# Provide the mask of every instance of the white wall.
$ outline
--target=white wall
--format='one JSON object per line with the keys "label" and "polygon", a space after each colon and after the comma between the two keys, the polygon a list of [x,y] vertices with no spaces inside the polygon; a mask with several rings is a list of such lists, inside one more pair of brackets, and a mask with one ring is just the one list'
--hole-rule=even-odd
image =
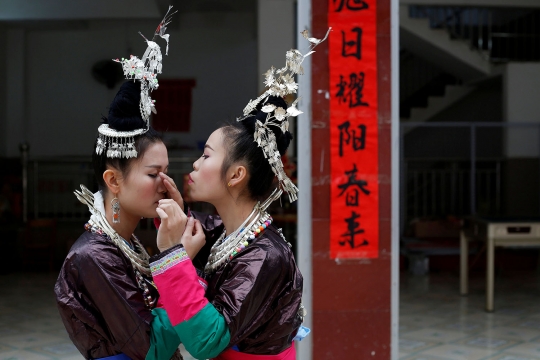
{"label": "white wall", "polygon": [[[258,74],[264,74],[272,66],[276,68],[282,68],[285,64],[285,55],[288,50],[295,47],[295,5],[293,0],[258,0],[257,3],[258,20],[257,24],[258,28]],[[258,77],[258,89],[261,93],[265,89],[264,82],[264,76]]]}
{"label": "white wall", "polygon": [[27,139],[24,132],[28,125],[26,107],[26,89],[25,84],[27,83],[26,74],[25,48],[26,36],[26,32],[22,29],[15,28],[6,30],[5,47],[5,82],[5,122],[3,126],[3,136],[4,152],[12,156],[18,156],[19,152],[19,144]]}
{"label": "white wall", "polygon": [[[504,120],[510,123],[540,123],[540,63],[510,63],[505,66],[503,73],[503,113]],[[540,149],[538,128],[520,128],[518,129],[509,129],[506,135],[506,142],[505,147],[507,156],[511,158],[524,157],[538,157]]]}
{"label": "white wall", "polygon": [[[5,156],[6,150],[5,138],[7,109],[6,108],[6,93],[7,83],[4,81],[0,81],[0,157]],[[6,54],[7,40],[7,35],[5,27],[0,24],[0,54]],[[0,69],[6,69],[6,56],[0,56]]]}
{"label": "white wall", "polygon": [[[94,80],[91,74],[91,65],[100,60],[133,55],[142,56],[146,46],[138,31],[150,37],[156,25],[156,21],[117,20],[113,21],[89,21],[85,27],[78,24],[76,29],[31,30],[26,32],[25,56],[26,64],[26,103],[24,108],[28,124],[24,136],[31,145],[30,157],[73,155],[90,155],[102,114],[107,115],[108,107],[118,88],[111,90]],[[171,38],[168,57],[164,57],[164,70],[160,78],[195,78],[197,85],[193,92],[192,124],[190,133],[166,134],[170,138],[175,138],[183,145],[195,147],[198,141],[204,141],[220,121],[238,116],[249,99],[257,95],[257,66],[256,21],[252,13],[225,13],[186,13],[174,19],[179,25],[169,31]],[[7,145],[3,154],[10,157],[19,156],[17,134],[0,134],[0,141]],[[7,117],[6,126],[18,126],[15,118]],[[16,83],[8,86],[24,86]]]}

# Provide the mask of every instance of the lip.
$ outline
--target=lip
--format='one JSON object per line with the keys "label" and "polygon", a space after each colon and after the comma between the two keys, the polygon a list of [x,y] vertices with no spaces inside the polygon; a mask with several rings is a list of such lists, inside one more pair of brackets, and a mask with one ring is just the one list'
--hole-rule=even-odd
{"label": "lip", "polygon": [[189,177],[188,184],[190,184],[194,183],[193,178],[192,180],[191,174],[188,174],[188,179]]}

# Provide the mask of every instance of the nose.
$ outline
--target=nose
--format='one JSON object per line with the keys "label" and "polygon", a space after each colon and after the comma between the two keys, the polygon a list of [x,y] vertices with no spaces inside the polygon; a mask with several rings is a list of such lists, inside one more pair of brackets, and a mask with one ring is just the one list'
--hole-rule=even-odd
{"label": "nose", "polygon": [[199,167],[199,161],[202,159],[200,158],[194,162],[193,165],[193,170],[197,171]]}
{"label": "nose", "polygon": [[160,177],[159,176],[158,183],[158,193],[166,193],[167,191],[167,189],[164,184],[163,179]]}

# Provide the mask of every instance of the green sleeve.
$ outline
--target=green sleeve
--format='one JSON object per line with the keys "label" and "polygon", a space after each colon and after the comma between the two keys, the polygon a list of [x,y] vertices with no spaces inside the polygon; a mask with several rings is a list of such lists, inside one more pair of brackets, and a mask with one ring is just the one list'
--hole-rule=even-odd
{"label": "green sleeve", "polygon": [[174,327],[173,327],[165,310],[160,308],[151,310],[154,316],[151,324],[150,343],[150,347],[145,359],[148,360],[169,360],[171,358],[181,342],[179,337]]}
{"label": "green sleeve", "polygon": [[[168,333],[170,328],[174,328],[176,335],[176,339],[170,339],[170,345],[174,344],[174,341],[180,339],[189,353],[196,359],[210,359],[215,357],[221,353],[229,345],[230,337],[229,331],[226,323],[222,315],[216,310],[212,304],[207,303],[201,310],[188,320],[181,322],[173,327],[170,322],[165,310],[160,308],[152,311],[154,317],[154,321],[162,324],[166,324]],[[166,344],[154,343],[154,332],[153,330],[150,350],[146,359],[160,359],[158,352],[160,346],[166,347]],[[157,357],[148,357],[152,354],[156,354]],[[163,342],[168,337],[162,336]],[[151,328],[154,330],[154,324]]]}

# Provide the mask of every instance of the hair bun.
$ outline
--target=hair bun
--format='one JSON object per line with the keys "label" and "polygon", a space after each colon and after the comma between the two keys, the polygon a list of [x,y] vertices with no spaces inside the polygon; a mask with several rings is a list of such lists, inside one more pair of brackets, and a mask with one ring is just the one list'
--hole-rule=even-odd
{"label": "hair bun", "polygon": [[[262,107],[265,105],[271,104],[284,109],[288,108],[286,101],[281,97],[274,96],[270,96],[264,104],[260,103],[257,105],[256,109],[251,112],[252,117],[247,118],[242,121],[242,123],[247,130],[252,134],[254,134],[256,121],[258,120],[265,124],[268,114],[268,113],[261,111]],[[270,126],[270,128],[273,132],[276,137],[276,141],[278,150],[282,156],[284,155],[287,150],[290,143],[293,138],[292,134],[287,130],[284,134],[279,128],[274,126]]]}
{"label": "hair bun", "polygon": [[139,105],[140,101],[140,86],[139,82],[131,81],[124,82],[110,105],[108,117],[103,120],[113,129],[120,131],[130,131],[146,127],[146,123],[141,117]]}

